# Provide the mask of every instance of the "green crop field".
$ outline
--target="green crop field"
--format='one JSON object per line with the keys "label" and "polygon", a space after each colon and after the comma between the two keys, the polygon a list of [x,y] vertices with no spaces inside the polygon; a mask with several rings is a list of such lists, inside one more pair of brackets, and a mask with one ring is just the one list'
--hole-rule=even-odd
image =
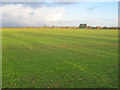
{"label": "green crop field", "polygon": [[2,84],[3,88],[58,88],[109,88],[113,88],[118,87],[118,30],[92,30],[82,29],[84,30],[78,29],[63,29],[57,28],[53,29],[49,28],[33,29],[26,29],[22,28],[17,29],[13,29],[7,28],[9,29],[3,29],[2,32]]}

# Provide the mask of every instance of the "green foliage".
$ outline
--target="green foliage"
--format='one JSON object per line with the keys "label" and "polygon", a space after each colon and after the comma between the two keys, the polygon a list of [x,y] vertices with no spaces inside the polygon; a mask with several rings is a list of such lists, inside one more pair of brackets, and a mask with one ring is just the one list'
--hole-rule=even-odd
{"label": "green foliage", "polygon": [[79,28],[86,28],[87,26],[87,24],[81,24],[80,23]]}
{"label": "green foliage", "polygon": [[118,87],[118,34],[118,30],[90,30],[68,29],[57,29],[53,28],[55,29],[32,29],[26,30],[22,29],[16,30],[18,29],[4,29],[3,32],[3,36],[2,41],[3,45],[2,59],[3,57],[2,63],[3,71],[2,69],[3,83],[2,81],[3,88],[62,88],[113,88]]}

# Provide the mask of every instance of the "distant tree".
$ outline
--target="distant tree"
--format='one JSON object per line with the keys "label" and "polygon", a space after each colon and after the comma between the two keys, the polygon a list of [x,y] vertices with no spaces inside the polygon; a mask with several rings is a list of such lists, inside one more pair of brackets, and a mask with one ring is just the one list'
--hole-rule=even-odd
{"label": "distant tree", "polygon": [[54,25],[52,26],[51,27],[51,28],[55,28],[55,25]]}
{"label": "distant tree", "polygon": [[105,27],[104,25],[103,29],[107,29],[106,25]]}
{"label": "distant tree", "polygon": [[87,26],[87,24],[81,24],[80,23],[79,28],[86,28]]}

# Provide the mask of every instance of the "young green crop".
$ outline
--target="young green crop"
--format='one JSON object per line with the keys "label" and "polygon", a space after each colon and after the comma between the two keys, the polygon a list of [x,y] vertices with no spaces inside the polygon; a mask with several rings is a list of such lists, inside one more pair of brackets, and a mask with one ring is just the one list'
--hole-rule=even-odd
{"label": "young green crop", "polygon": [[118,30],[95,30],[67,29],[49,29],[43,28],[45,29],[5,29],[3,30],[2,41],[3,45],[2,46],[2,72],[3,80],[2,82],[3,88],[58,88],[109,88],[113,88],[118,87]]}

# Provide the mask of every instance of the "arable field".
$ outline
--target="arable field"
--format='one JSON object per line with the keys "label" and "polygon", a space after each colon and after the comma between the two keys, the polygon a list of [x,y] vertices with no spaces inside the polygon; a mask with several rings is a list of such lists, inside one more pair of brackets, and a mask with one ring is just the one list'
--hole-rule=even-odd
{"label": "arable field", "polygon": [[118,30],[94,30],[68,29],[58,29],[60,28],[52,29],[48,28],[38,29],[25,29],[21,28],[17,29],[13,29],[7,28],[9,29],[3,29],[2,34],[2,84],[3,88],[114,88],[118,87]]}

